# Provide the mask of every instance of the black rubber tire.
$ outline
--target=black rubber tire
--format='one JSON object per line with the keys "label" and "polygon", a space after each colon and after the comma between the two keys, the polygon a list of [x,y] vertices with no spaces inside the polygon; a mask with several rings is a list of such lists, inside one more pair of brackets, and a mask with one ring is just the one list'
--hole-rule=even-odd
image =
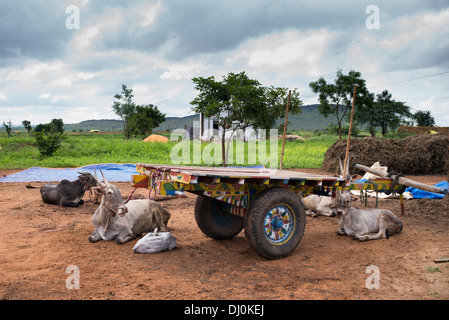
{"label": "black rubber tire", "polygon": [[200,230],[209,237],[216,240],[223,240],[232,238],[242,231],[244,223],[244,219],[242,217],[228,213],[231,205],[207,196],[197,196],[195,207],[195,219]]}
{"label": "black rubber tire", "polygon": [[[252,248],[260,255],[268,259],[277,259],[282,258],[290,254],[297,246],[301,240],[305,229],[306,220],[305,209],[298,195],[287,189],[281,188],[271,188],[262,192],[252,201],[244,220],[245,235]],[[274,216],[280,216],[281,210],[284,215],[282,219],[277,219],[278,221],[274,221]],[[278,238],[281,235],[279,239],[275,239],[277,233]],[[280,224],[275,225],[275,222]]]}

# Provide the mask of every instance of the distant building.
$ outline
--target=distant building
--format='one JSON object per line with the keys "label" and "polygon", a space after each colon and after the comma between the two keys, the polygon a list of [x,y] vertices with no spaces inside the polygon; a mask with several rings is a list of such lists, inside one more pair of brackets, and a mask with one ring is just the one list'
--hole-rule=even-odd
{"label": "distant building", "polygon": [[[206,118],[203,113],[201,113],[199,123],[200,121],[199,135],[201,140],[204,141],[221,140],[223,132],[223,127],[219,127],[219,120],[215,118]],[[248,128],[237,130],[234,134],[234,138],[245,141],[249,141],[256,140],[260,138],[260,130],[255,130],[252,126],[246,127]],[[229,139],[232,133],[231,128],[226,131],[226,139]]]}

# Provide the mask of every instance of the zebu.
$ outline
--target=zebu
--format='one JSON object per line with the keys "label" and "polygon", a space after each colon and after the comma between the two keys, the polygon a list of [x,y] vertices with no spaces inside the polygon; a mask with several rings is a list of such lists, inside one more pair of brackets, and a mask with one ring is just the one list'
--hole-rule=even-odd
{"label": "zebu", "polygon": [[156,227],[163,232],[167,231],[167,223],[170,217],[170,213],[153,200],[147,199],[130,200],[126,205],[122,199],[121,190],[116,186],[108,182],[102,172],[104,183],[97,179],[100,186],[95,188],[95,192],[102,194],[101,203],[93,215],[92,220],[95,229],[89,237],[89,241],[94,242],[101,240],[111,240],[115,239],[116,243],[121,244],[134,239],[143,233],[153,232]]}

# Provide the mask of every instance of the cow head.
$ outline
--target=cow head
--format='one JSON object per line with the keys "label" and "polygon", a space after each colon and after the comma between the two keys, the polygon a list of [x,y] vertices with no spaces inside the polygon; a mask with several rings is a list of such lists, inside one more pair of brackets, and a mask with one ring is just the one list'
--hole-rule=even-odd
{"label": "cow head", "polygon": [[358,198],[353,198],[351,194],[351,191],[348,189],[341,193],[338,200],[337,214],[340,215],[344,215],[348,212],[351,207],[352,203],[358,201]]}
{"label": "cow head", "polygon": [[347,190],[341,194],[339,200],[341,208],[342,207],[350,207],[351,205],[352,199],[351,194],[349,190]]}
{"label": "cow head", "polygon": [[100,206],[104,206],[110,213],[114,218],[117,214],[123,218],[128,211],[122,198],[121,191],[118,187],[114,185],[109,183],[106,179],[102,171],[100,170],[103,177],[104,182],[102,182],[98,179],[95,170],[95,178],[97,179],[99,186],[97,187],[93,187],[94,192],[102,196],[101,202]]}
{"label": "cow head", "polygon": [[81,175],[79,177],[78,175],[78,180],[88,189],[90,188],[98,185],[97,180],[88,172],[77,172]]}

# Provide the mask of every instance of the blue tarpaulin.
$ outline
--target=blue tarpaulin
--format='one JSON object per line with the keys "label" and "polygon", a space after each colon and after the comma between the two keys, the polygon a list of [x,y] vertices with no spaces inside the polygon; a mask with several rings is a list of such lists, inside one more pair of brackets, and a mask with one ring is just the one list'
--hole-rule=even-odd
{"label": "blue tarpaulin", "polygon": [[[418,199],[422,198],[435,199],[441,199],[445,196],[443,194],[435,193],[430,192],[411,187],[409,187],[404,191],[412,193],[413,197],[413,198]],[[449,189],[449,182],[447,181],[442,181],[438,183],[433,186],[441,188],[445,189]]]}
{"label": "blue tarpaulin", "polygon": [[[444,198],[445,195],[437,193],[426,191],[412,187],[408,187],[405,191],[406,192],[410,192],[412,195],[414,199],[428,198],[429,199],[440,199]],[[449,190],[449,182],[447,181],[442,181],[438,183],[433,186],[437,187]],[[364,182],[368,180],[366,179],[362,179],[355,181],[356,182]]]}
{"label": "blue tarpaulin", "polygon": [[0,177],[0,182],[34,182],[38,181],[42,182],[55,181],[60,181],[64,179],[71,181],[77,180],[79,173],[77,172],[90,172],[93,176],[96,168],[98,179],[102,179],[101,173],[99,172],[100,168],[109,182],[131,182],[131,174],[137,174],[135,164],[94,164],[76,168],[49,168],[33,167],[26,170],[2,177]]}

